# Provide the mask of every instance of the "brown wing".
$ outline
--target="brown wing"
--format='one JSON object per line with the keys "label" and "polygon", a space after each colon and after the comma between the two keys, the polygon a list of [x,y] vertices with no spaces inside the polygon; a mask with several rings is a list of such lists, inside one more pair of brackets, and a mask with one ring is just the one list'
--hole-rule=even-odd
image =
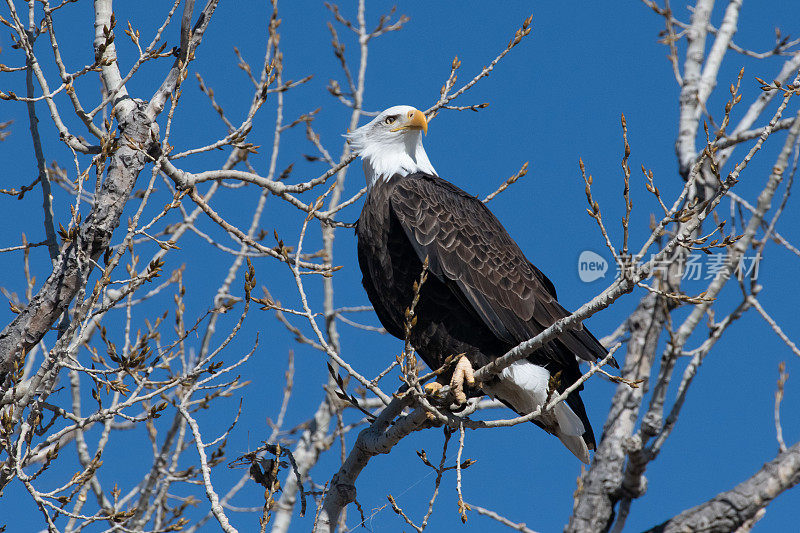
{"label": "brown wing", "polygon": [[[517,344],[533,337],[560,318],[570,314],[557,302],[555,290],[549,279],[530,263],[499,221],[482,202],[446,181],[434,176],[413,174],[397,182],[390,198],[392,213],[400,223],[421,260],[428,256],[430,272],[449,284],[465,303],[471,306],[496,336],[510,344]],[[592,361],[607,354],[601,344],[582,326],[558,337],[568,351],[582,359]],[[563,364],[574,365],[561,350],[547,350]]]}

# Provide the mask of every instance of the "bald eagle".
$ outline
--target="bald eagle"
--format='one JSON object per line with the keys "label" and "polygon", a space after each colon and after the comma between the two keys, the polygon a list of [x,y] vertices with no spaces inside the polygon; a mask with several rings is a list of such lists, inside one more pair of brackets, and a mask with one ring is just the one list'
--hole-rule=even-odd
{"label": "bald eagle", "polygon": [[[405,339],[405,314],[414,295],[413,283],[419,280],[425,258],[429,259],[429,272],[415,309],[417,322],[410,332],[409,342],[432,370],[441,367],[450,355],[464,354],[457,367],[478,368],[494,360],[518,344],[533,337],[569,313],[558,303],[554,284],[524,256],[523,252],[484,203],[438,176],[423,147],[422,134],[428,132],[425,114],[410,106],[394,106],[380,113],[374,120],[346,135],[351,147],[361,157],[368,188],[365,203],[356,225],[358,260],[363,276],[363,285],[379,319],[389,334]],[[561,334],[526,358],[513,364],[479,387],[521,415],[534,411],[547,400],[552,376],[556,391],[562,392],[582,375],[577,360],[594,361],[605,356],[607,351],[583,325]],[[551,412],[533,421],[556,437],[581,461],[589,463],[589,450],[595,449],[595,439],[578,388]]]}

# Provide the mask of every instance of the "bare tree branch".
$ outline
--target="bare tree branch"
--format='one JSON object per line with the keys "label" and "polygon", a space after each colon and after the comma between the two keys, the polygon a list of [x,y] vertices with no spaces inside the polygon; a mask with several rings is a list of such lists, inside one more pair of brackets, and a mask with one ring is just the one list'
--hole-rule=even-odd
{"label": "bare tree branch", "polygon": [[752,519],[773,500],[782,493],[800,483],[800,442],[781,453],[771,462],[767,463],[752,476],[731,490],[719,494],[711,500],[687,510],[664,523],[649,530],[648,533],[671,533],[701,530],[710,533],[725,533],[736,530]]}

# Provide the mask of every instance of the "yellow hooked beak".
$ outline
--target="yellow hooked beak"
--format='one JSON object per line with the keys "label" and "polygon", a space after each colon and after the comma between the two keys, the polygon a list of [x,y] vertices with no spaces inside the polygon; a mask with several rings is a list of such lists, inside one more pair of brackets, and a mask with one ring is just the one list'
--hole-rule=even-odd
{"label": "yellow hooked beak", "polygon": [[422,130],[424,134],[427,134],[428,123],[424,113],[416,109],[411,109],[401,120],[403,123],[399,126],[389,131],[395,132],[403,130],[413,129]]}

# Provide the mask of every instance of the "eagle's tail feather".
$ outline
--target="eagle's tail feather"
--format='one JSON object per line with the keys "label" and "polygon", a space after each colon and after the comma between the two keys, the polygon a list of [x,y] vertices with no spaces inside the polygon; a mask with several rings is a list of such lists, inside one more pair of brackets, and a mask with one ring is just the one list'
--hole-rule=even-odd
{"label": "eagle's tail feather", "polygon": [[586,464],[590,462],[588,447],[582,436],[585,431],[583,424],[580,419],[570,408],[565,402],[560,402],[554,407],[554,412],[558,427],[554,429],[554,433],[569,450],[580,460]]}
{"label": "eagle's tail feather", "polygon": [[[523,415],[532,412],[548,400],[549,371],[524,359],[514,363],[501,372],[496,382],[483,384],[484,390],[508,405],[518,413]],[[588,432],[581,418],[565,401],[557,403],[552,412],[534,420],[536,424],[558,437],[561,441],[578,459],[587,464],[589,463],[589,444],[583,436]]]}

